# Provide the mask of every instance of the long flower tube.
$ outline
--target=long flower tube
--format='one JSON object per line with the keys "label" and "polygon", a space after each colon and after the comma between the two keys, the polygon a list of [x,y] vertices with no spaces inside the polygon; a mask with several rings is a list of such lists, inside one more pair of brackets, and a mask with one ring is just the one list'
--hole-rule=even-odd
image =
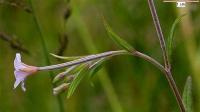
{"label": "long flower tube", "polygon": [[71,66],[76,65],[87,62],[101,58],[111,56],[119,55],[124,54],[128,54],[128,52],[124,50],[120,50],[116,51],[110,51],[98,54],[90,55],[84,57],[76,60],[63,63],[55,65],[46,66],[44,67],[38,67],[38,70],[42,71],[43,70],[48,70],[59,69],[64,67],[68,67]]}
{"label": "long flower tube", "polygon": [[21,56],[18,52],[16,55],[14,62],[14,66],[15,70],[14,73],[16,80],[14,84],[14,89],[21,83],[22,90],[25,91],[26,91],[25,85],[24,82],[27,77],[34,73],[38,71],[44,71],[49,70],[60,69],[66,67],[70,67],[76,65],[77,65],[94,60],[99,59],[106,57],[115,56],[115,55],[128,54],[128,52],[124,50],[119,50],[117,51],[110,51],[102,53],[91,55],[86,56],[82,58],[67,62],[59,64],[47,66],[41,67],[32,66],[25,64],[21,61]]}

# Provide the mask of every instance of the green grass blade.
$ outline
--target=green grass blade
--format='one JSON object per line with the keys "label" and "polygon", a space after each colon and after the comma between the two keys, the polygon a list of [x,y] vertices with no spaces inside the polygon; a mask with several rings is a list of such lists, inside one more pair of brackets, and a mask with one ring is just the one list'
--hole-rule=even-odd
{"label": "green grass blade", "polygon": [[172,25],[168,39],[168,45],[167,43],[168,47],[168,52],[170,57],[171,57],[173,45],[174,35],[174,33],[178,24],[185,15],[186,17],[186,14],[181,15],[180,17],[176,18],[176,19]]}
{"label": "green grass blade", "polygon": [[109,34],[109,37],[120,47],[121,47],[126,50],[130,52],[133,52],[135,49],[128,43],[115,33],[105,20],[104,21],[104,25],[108,34]]}
{"label": "green grass blade", "polygon": [[187,81],[186,81],[183,94],[182,99],[186,109],[186,112],[193,112],[192,109],[192,80],[191,76],[188,76]]}
{"label": "green grass blade", "polygon": [[82,67],[80,71],[75,74],[75,78],[74,79],[71,83],[68,91],[67,98],[70,98],[73,94],[80,83],[82,79],[86,76],[87,73],[86,73],[88,69],[88,65],[87,64],[83,67]]}
{"label": "green grass blade", "polygon": [[[30,6],[31,6],[33,19],[38,30],[40,36],[39,36],[41,41],[43,53],[44,53],[45,60],[45,64],[48,65],[52,64],[50,62],[50,60],[48,55],[48,51],[47,46],[45,42],[44,35],[43,35],[41,27],[38,21],[38,19],[35,12],[33,5],[33,0],[29,0]],[[59,112],[64,112],[65,110],[61,97],[62,96],[57,96],[58,105],[60,110]],[[49,72],[51,80],[53,80],[53,72],[49,71],[51,72]],[[52,83],[52,86],[55,87],[55,84]]]}

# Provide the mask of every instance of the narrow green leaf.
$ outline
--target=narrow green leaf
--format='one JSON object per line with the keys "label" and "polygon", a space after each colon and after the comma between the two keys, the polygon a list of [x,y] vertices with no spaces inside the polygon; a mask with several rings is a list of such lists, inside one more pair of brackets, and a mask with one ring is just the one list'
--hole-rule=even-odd
{"label": "narrow green leaf", "polygon": [[74,79],[71,83],[68,91],[67,98],[71,97],[79,84],[80,84],[81,81],[84,77],[85,76],[88,69],[88,65],[85,65],[80,71],[75,74],[75,78]]}
{"label": "narrow green leaf", "polygon": [[187,80],[185,84],[184,90],[182,98],[184,105],[186,109],[186,112],[193,112],[192,109],[192,80],[191,76],[188,76]]}
{"label": "narrow green leaf", "polygon": [[109,59],[107,58],[103,58],[99,60],[92,65],[90,66],[89,71],[89,79],[92,79],[98,71],[102,68],[105,61]]}
{"label": "narrow green leaf", "polygon": [[49,54],[56,58],[61,59],[68,60],[69,61],[77,59],[84,57],[85,56],[68,56],[70,57],[61,56],[51,53]]}
{"label": "narrow green leaf", "polygon": [[180,17],[176,18],[176,19],[172,25],[168,39],[168,51],[170,58],[171,56],[172,50],[174,37],[174,33],[178,24],[185,15],[186,17],[186,14],[181,15]]}
{"label": "narrow green leaf", "polygon": [[113,32],[112,28],[108,25],[106,21],[103,19],[104,21],[104,25],[108,34],[109,34],[109,37],[120,47],[121,47],[126,50],[130,52],[133,52],[135,49],[128,43],[119,36],[114,32]]}

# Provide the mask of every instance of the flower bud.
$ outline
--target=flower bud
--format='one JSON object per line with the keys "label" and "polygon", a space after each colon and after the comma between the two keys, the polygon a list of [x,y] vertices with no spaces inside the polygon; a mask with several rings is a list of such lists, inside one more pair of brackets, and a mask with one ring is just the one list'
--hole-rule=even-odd
{"label": "flower bud", "polygon": [[58,86],[53,89],[53,94],[56,95],[57,95],[63,92],[68,89],[68,88],[70,84],[71,83],[64,83]]}
{"label": "flower bud", "polygon": [[76,77],[73,75],[69,75],[68,77],[67,75],[67,79],[66,82],[70,82]]}
{"label": "flower bud", "polygon": [[63,80],[66,75],[70,75],[69,72],[70,72],[76,68],[78,66],[74,65],[76,66],[72,66],[65,71],[60,73],[54,78],[52,82],[55,83],[60,80],[61,80],[62,78]]}
{"label": "flower bud", "polygon": [[66,74],[64,73],[66,72],[62,72],[60,73],[53,79],[53,83],[55,83],[64,78]]}

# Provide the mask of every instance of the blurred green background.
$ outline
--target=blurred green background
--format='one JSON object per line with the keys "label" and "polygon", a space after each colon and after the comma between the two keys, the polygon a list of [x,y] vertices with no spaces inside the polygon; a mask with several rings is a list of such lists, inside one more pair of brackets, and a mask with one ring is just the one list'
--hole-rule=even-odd
{"label": "blurred green background", "polygon": [[[75,0],[71,1],[57,0],[32,0],[33,10],[40,26],[42,34],[47,45],[48,53],[59,53],[66,56],[83,55],[104,52],[110,50],[115,50],[119,49],[108,36],[102,22],[102,16],[103,14],[110,25],[111,25],[114,31],[126,40],[138,50],[152,56],[163,64],[161,51],[153,23],[148,6],[147,1],[139,0]],[[66,92],[60,95],[65,112],[178,112],[178,107],[175,99],[163,74],[151,64],[139,58],[130,56],[117,56],[108,61],[103,69],[99,72],[93,80],[94,86],[91,86],[89,80],[83,80],[73,96],[69,99],[66,98]],[[26,81],[27,92],[23,92],[19,87],[13,91],[13,85],[15,80],[13,72],[13,62],[16,52],[21,52],[23,62],[31,65],[42,66],[46,65],[45,60],[44,53],[41,42],[41,37],[38,29],[33,17],[33,13],[26,10],[31,8],[30,1],[20,0],[0,0],[0,32],[7,35],[12,40],[6,41],[1,37],[0,40],[0,112],[61,112],[57,97],[52,94],[52,86],[50,77],[48,72],[40,72],[30,77]],[[200,59],[200,29],[200,10],[199,3],[195,4],[187,4],[187,8],[177,8],[175,3],[164,3],[160,0],[155,0],[156,6],[165,38],[167,40],[172,24],[177,17],[184,13],[188,14],[178,26],[175,34],[174,47],[172,54],[172,72],[179,89],[182,93],[187,76],[191,75],[193,79],[193,104],[194,112],[200,112]],[[51,63],[55,64],[63,62],[54,58],[49,55]],[[22,48],[27,50],[29,53],[24,52],[15,48]],[[53,75],[55,75],[63,70],[56,70]],[[68,18],[69,8],[71,10],[71,14]],[[18,44],[12,48],[11,43]]]}

